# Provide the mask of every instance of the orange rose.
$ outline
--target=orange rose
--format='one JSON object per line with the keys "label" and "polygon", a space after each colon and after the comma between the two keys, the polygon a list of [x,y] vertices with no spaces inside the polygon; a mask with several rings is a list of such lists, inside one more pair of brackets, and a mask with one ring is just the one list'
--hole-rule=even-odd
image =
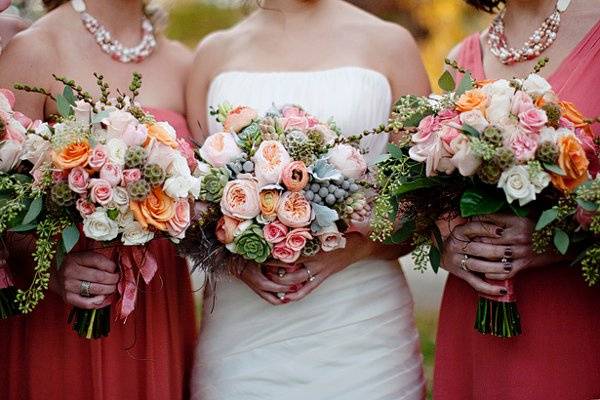
{"label": "orange rose", "polygon": [[309,179],[309,175],[305,165],[303,161],[294,161],[286,166],[283,170],[282,175],[282,180],[284,184],[287,189],[293,192],[301,191],[307,184]]}
{"label": "orange rose", "polygon": [[589,163],[584,150],[579,141],[574,135],[567,135],[560,138],[558,143],[559,151],[559,158],[558,163],[562,170],[565,172],[566,176],[551,174],[551,178],[554,186],[561,190],[571,192],[585,181],[588,177],[588,169]]}
{"label": "orange rose", "polygon": [[564,101],[560,101],[559,104],[562,113],[564,117],[575,125],[576,127],[581,129],[589,138],[594,138],[594,134],[592,128],[590,124],[586,122],[586,118],[584,116],[576,107],[573,103]]}
{"label": "orange rose", "polygon": [[481,91],[482,90],[474,89],[466,92],[462,95],[460,97],[456,103],[457,110],[460,112],[465,112],[477,109],[481,110],[483,112],[485,111],[488,99],[486,94]]}
{"label": "orange rose", "polygon": [[151,125],[147,125],[148,134],[149,138],[153,138],[166,145],[174,149],[178,148],[178,144],[176,140],[176,134],[173,128],[169,125],[165,123],[156,123]]}
{"label": "orange rose", "polygon": [[59,168],[65,170],[74,168],[80,166],[84,166],[87,162],[90,150],[90,144],[86,141],[82,141],[80,142],[72,143],[67,146],[57,153],[53,153],[53,163]]}
{"label": "orange rose", "polygon": [[276,189],[264,189],[259,194],[259,206],[262,214],[266,217],[270,219],[275,217],[277,213],[277,209],[279,202],[280,196],[280,192]]}
{"label": "orange rose", "polygon": [[137,221],[145,228],[151,225],[162,231],[167,231],[167,222],[172,219],[175,214],[175,207],[174,200],[164,193],[161,188],[157,187],[150,191],[149,195],[145,200],[137,202],[132,200],[130,203],[130,207]]}

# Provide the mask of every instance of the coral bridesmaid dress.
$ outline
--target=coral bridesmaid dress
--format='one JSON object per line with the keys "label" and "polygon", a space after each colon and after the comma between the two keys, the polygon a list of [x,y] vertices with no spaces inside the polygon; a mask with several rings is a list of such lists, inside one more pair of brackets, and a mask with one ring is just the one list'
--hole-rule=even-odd
{"label": "coral bridesmaid dress", "polygon": [[[174,248],[168,240],[156,240],[149,245],[149,250],[156,259],[159,269],[150,285],[140,284],[135,311],[129,317],[126,324],[113,320],[109,337],[99,340],[80,339],[66,321],[71,308],[56,294],[48,292],[45,298],[32,313],[0,321],[0,398],[11,400],[23,399],[102,400],[124,399],[173,400],[188,398],[188,384],[194,346],[196,325],[191,285],[186,262],[177,256]],[[190,137],[184,117],[172,111],[149,109],[157,119],[170,122],[181,137]]]}
{"label": "coral bridesmaid dress", "polygon": [[[524,334],[516,338],[504,339],[479,334],[473,327],[478,295],[466,282],[451,275],[447,282],[442,303],[437,342],[436,367],[434,381],[434,399],[439,400],[585,400],[600,398],[600,287],[589,288],[584,281],[579,267],[558,266],[528,270],[516,275],[515,286]],[[600,20],[552,75],[549,80],[561,98],[575,103],[586,116],[600,116]],[[458,62],[464,67],[470,70],[477,79],[485,79],[480,39],[477,33],[463,42]],[[595,133],[600,134],[600,126],[594,125]]]}

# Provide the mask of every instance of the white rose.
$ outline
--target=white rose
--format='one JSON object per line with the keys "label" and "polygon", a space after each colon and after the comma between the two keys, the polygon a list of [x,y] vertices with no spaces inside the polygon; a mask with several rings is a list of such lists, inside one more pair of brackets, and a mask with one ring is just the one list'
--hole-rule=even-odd
{"label": "white rose", "polygon": [[122,242],[125,246],[129,246],[142,245],[150,241],[154,238],[154,233],[143,228],[139,222],[135,221],[131,221],[130,223],[123,228],[121,238]]}
{"label": "white rose", "polygon": [[133,115],[128,112],[121,110],[117,110],[110,113],[108,117],[103,119],[102,122],[107,128],[108,135],[114,138],[119,137],[124,133],[129,124],[137,121]]}
{"label": "white rose", "polygon": [[201,162],[198,162],[196,168],[193,173],[193,175],[197,177],[201,177],[205,176],[210,172],[211,168],[209,164]]}
{"label": "white rose", "polygon": [[452,164],[457,168],[462,176],[471,176],[475,174],[482,162],[480,158],[472,152],[470,141],[465,135],[459,135],[449,144],[454,154],[451,160]]}
{"label": "white rose", "polygon": [[544,127],[540,130],[539,143],[547,142],[556,143],[558,138],[557,137],[557,132],[555,128],[549,127]]}
{"label": "white rose", "polygon": [[109,161],[121,167],[123,167],[125,163],[125,156],[128,148],[125,142],[120,139],[114,138],[110,139],[106,145],[108,157]]}
{"label": "white rose", "polygon": [[336,225],[332,224],[321,231],[317,236],[321,243],[322,250],[326,252],[330,252],[339,249],[345,248],[346,244],[346,239],[342,233],[340,233]]}
{"label": "white rose", "polygon": [[128,208],[129,203],[130,199],[127,191],[123,186],[118,186],[113,188],[113,194],[111,202],[116,206],[115,208],[123,209]]}
{"label": "white rose", "polygon": [[524,91],[533,96],[545,96],[547,93],[552,91],[552,88],[548,81],[539,75],[537,74],[530,74],[527,79],[523,82],[522,87]]}
{"label": "white rose", "polygon": [[352,146],[347,144],[342,144],[334,147],[328,154],[329,162],[345,176],[354,179],[359,179],[367,172],[367,164],[364,157],[359,150]]}
{"label": "white rose", "polygon": [[531,183],[527,167],[522,165],[516,165],[503,172],[498,183],[498,187],[504,190],[508,203],[512,203],[515,200],[519,200],[519,204],[523,206],[536,199],[536,187]]}
{"label": "white rose", "polygon": [[483,132],[489,125],[489,123],[484,116],[482,112],[478,108],[470,111],[461,113],[459,117],[462,123],[472,126],[480,132]]}
{"label": "white rose", "polygon": [[190,187],[189,194],[197,201],[200,197],[200,192],[202,184],[202,182],[201,178],[193,177],[187,177],[190,181]]}
{"label": "white rose", "polygon": [[192,185],[191,177],[183,176],[175,176],[169,178],[164,182],[163,189],[167,195],[174,199],[187,197]]}
{"label": "white rose", "polygon": [[501,79],[484,86],[481,90],[484,93],[489,97],[487,98],[492,98],[498,96],[511,96],[515,93],[515,89],[511,86],[509,80]]}
{"label": "white rose", "polygon": [[243,153],[236,143],[234,135],[227,132],[220,132],[209,136],[205,141],[199,151],[199,153],[202,159],[214,167],[223,167],[228,163],[240,157]]}
{"label": "white rose", "polygon": [[8,140],[0,143],[0,171],[4,172],[8,172],[12,170],[19,163],[23,149],[22,144],[12,140]]}
{"label": "white rose", "polygon": [[486,110],[486,116],[490,123],[495,125],[506,118],[510,116],[511,108],[511,96],[507,95],[498,95],[490,98],[489,104]]}
{"label": "white rose", "polygon": [[86,124],[90,123],[92,111],[92,106],[88,103],[82,100],[77,100],[73,109],[76,120],[80,121]]}
{"label": "white rose", "polygon": [[109,218],[104,208],[100,208],[83,220],[83,231],[86,237],[99,241],[109,241],[113,240],[118,236],[119,230],[118,223]]}
{"label": "white rose", "polygon": [[166,172],[171,176],[191,176],[191,172],[189,168],[187,161],[180,153],[175,153],[171,162]]}

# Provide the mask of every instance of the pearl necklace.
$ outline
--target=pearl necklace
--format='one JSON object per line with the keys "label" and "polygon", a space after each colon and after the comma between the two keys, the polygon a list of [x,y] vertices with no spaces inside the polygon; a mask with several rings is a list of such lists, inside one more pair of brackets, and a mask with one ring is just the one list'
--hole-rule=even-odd
{"label": "pearl necklace", "polygon": [[561,15],[569,6],[571,0],[558,0],[555,9],[551,15],[546,18],[540,27],[533,32],[533,33],[520,49],[509,47],[505,31],[504,20],[505,10],[495,17],[488,31],[488,43],[491,53],[498,58],[503,64],[510,65],[519,62],[527,61],[537,57],[555,42],[560,25]]}
{"label": "pearl necklace", "polygon": [[117,40],[112,38],[110,31],[100,23],[97,19],[86,12],[86,6],[83,0],[71,0],[71,4],[75,11],[79,13],[82,21],[87,30],[93,35],[97,43],[104,52],[108,54],[115,60],[124,63],[135,62],[137,63],[142,61],[152,53],[157,44],[154,32],[154,28],[150,20],[144,16],[142,20],[142,31],[143,35],[140,43],[133,47],[127,48]]}

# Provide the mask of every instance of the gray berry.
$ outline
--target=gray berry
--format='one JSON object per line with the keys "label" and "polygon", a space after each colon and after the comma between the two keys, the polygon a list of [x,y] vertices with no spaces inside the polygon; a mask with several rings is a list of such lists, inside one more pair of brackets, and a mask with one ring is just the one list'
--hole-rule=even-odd
{"label": "gray berry", "polygon": [[343,190],[348,190],[350,186],[350,182],[346,180],[346,181],[343,182],[341,186]]}
{"label": "gray berry", "polygon": [[339,186],[343,184],[344,180],[343,178],[339,178],[333,181],[335,184]]}
{"label": "gray berry", "polygon": [[314,200],[315,196],[315,193],[311,191],[307,191],[305,194],[305,198],[309,201],[310,201]]}
{"label": "gray berry", "polygon": [[243,168],[244,172],[248,173],[252,173],[254,170],[254,163],[251,161],[245,161],[243,165]]}
{"label": "gray berry", "polygon": [[329,193],[329,191],[327,187],[323,187],[319,190],[318,195],[319,193],[320,197],[325,198]]}
{"label": "gray berry", "polygon": [[318,204],[322,202],[322,197],[317,194],[315,194],[313,200],[313,202],[318,203]]}
{"label": "gray berry", "polygon": [[346,192],[342,189],[337,189],[334,194],[337,199],[341,200],[345,198]]}
{"label": "gray berry", "polygon": [[336,198],[333,194],[329,194],[328,196],[327,194],[326,200],[325,198],[327,204],[330,205],[331,205],[335,204],[336,200]]}
{"label": "gray berry", "polygon": [[351,193],[355,193],[356,192],[359,190],[359,186],[357,184],[353,183],[352,183],[349,188],[349,190]]}
{"label": "gray berry", "polygon": [[317,183],[312,183],[310,188],[311,192],[312,190],[315,194],[320,192],[321,186]]}
{"label": "gray berry", "polygon": [[335,185],[330,185],[329,188],[329,192],[331,193],[335,193],[335,192],[339,187]]}

